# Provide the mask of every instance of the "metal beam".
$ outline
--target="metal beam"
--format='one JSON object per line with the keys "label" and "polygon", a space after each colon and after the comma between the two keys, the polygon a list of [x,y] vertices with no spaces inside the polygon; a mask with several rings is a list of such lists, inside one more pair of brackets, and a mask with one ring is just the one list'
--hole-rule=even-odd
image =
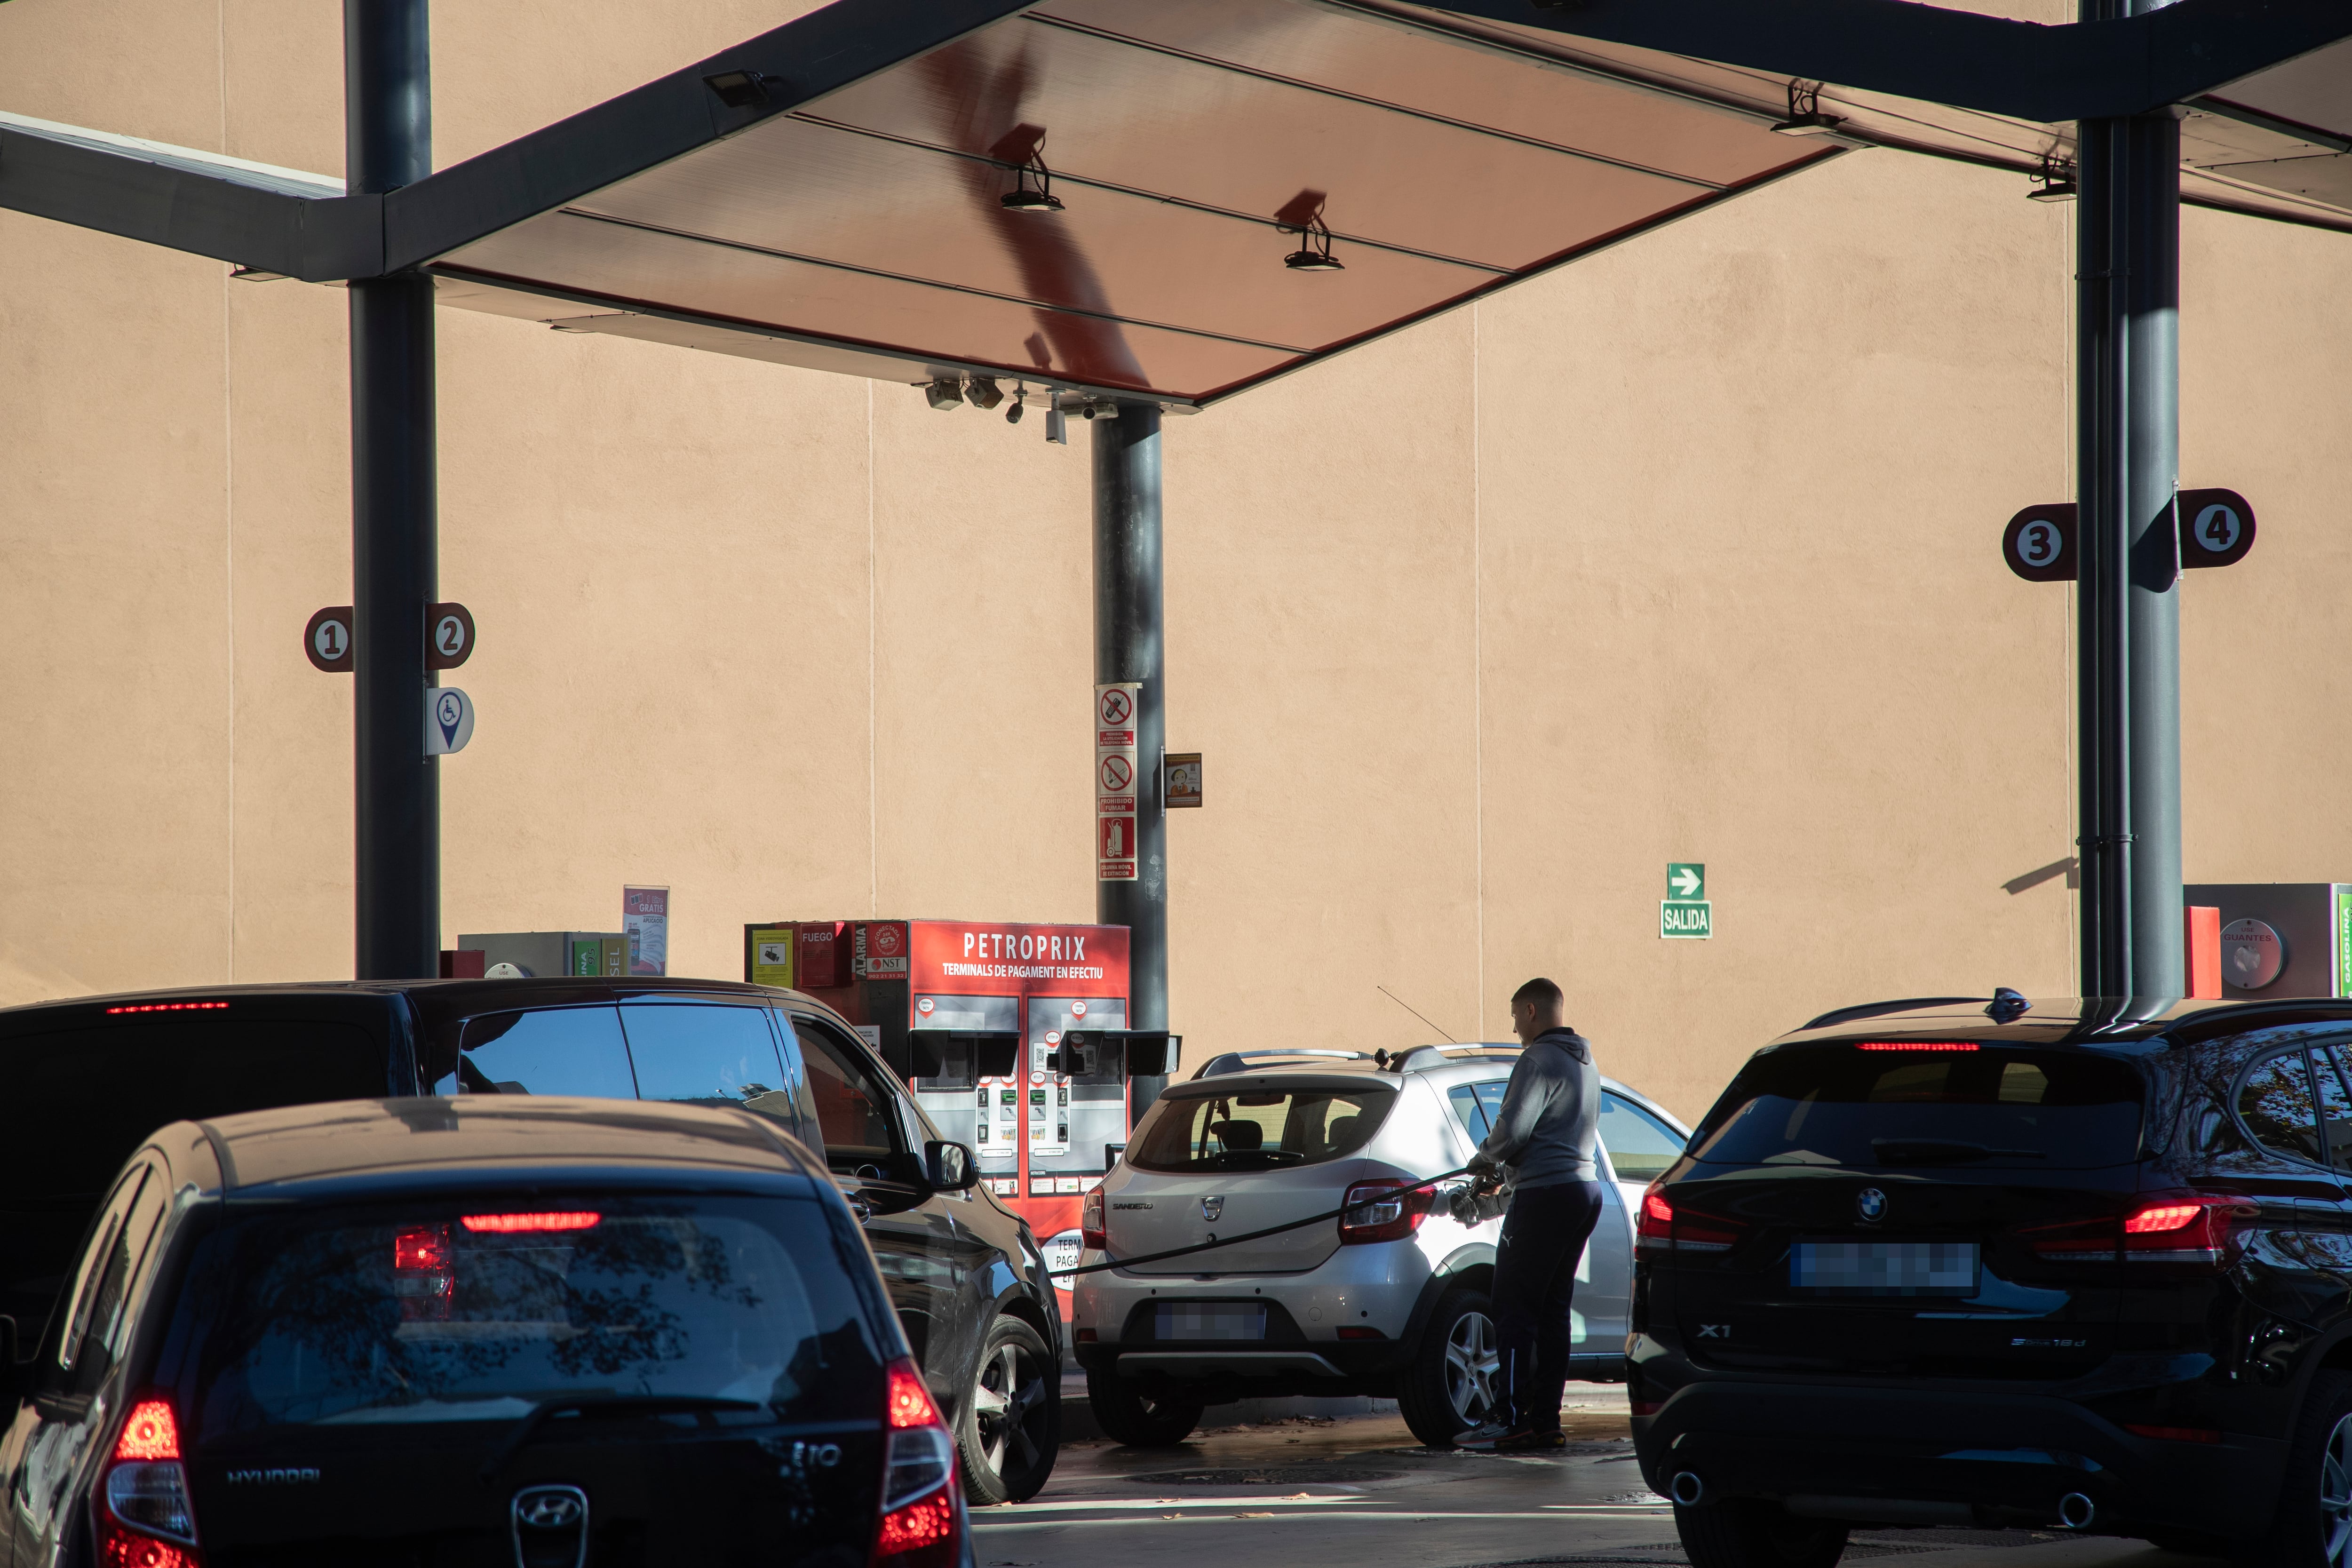
{"label": "metal beam", "polygon": [[[361,979],[430,978],[437,974],[440,935],[437,762],[425,754],[427,606],[437,598],[437,481],[434,286],[430,278],[412,273],[353,280],[350,291],[355,708],[356,976]],[[355,188],[373,195],[422,179],[430,171],[430,79],[427,0],[345,0],[347,167]]]}
{"label": "metal beam", "polygon": [[[2077,228],[2078,594],[2077,703],[2082,990],[2084,996],[2168,998],[2184,994],[2179,690],[2179,535],[2176,512],[2179,432],[2179,121],[2171,112],[2088,120],[2079,125]],[[2126,0],[2084,0],[2084,9],[2122,7]]]}
{"label": "metal beam", "polygon": [[0,207],[306,280],[327,281],[373,274],[381,269],[383,207],[379,195],[345,197],[339,182],[173,146],[0,113]]}
{"label": "metal beam", "polygon": [[[1097,881],[1097,920],[1130,930],[1129,1028],[1168,1029],[1168,875],[1161,760],[1166,743],[1161,550],[1161,414],[1157,403],[1121,403],[1116,416],[1093,419],[1095,656],[1097,682],[1140,682],[1135,715],[1137,756],[1136,879]],[[1166,1085],[1164,1077],[1130,1079],[1130,1117],[1139,1116]]]}
{"label": "metal beam", "polygon": [[[2045,26],[1900,0],[1418,0],[1429,9],[1704,59],[2045,123],[2132,115],[2176,103],[2352,35],[2352,9],[2338,0],[2188,0],[2128,16]],[[1369,10],[1389,10],[1381,0],[1356,0]]]}

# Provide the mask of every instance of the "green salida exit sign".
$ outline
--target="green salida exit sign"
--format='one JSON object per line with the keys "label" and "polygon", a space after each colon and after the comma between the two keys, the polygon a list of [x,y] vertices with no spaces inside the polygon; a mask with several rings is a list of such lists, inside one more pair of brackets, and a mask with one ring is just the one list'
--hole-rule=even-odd
{"label": "green salida exit sign", "polygon": [[1668,863],[1666,894],[1661,904],[1661,939],[1705,939],[1712,936],[1712,905],[1706,896],[1705,865],[1698,863]]}

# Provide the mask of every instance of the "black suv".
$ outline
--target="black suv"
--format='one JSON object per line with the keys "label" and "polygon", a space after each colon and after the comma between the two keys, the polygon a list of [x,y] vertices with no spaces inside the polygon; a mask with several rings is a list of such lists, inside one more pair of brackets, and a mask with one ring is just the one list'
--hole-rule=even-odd
{"label": "black suv", "polygon": [[835,1182],[861,1218],[908,1338],[962,1447],[964,1487],[977,1503],[1026,1499],[1045,1485],[1059,1445],[1060,1314],[1037,1243],[1024,1221],[979,1187],[969,1150],[943,1141],[903,1084],[836,1012],[797,992],[696,979],[548,979],[234,986],[104,996],[0,1010],[0,1311],[37,1333],[62,1287],[79,1238],[119,1165],[157,1125],[280,1106],[380,1096],[578,1095],[750,1110],[824,1154]]}
{"label": "black suv", "polygon": [[823,1165],[771,1121],[738,1113],[592,1100],[407,1099],[302,1107],[163,1126],[110,1182],[32,1364],[6,1362],[14,1417],[0,1443],[0,1557],[120,1568],[231,1568],[298,1563],[546,1566],[768,1562],[817,1568],[971,1568],[970,1530],[954,1482],[954,1440],[925,1388],[857,1228]]}
{"label": "black suv", "polygon": [[2344,1568],[2352,1537],[2352,1000],[2225,1005],[2021,999],[1846,1010],[1784,1037],[1753,1056],[1643,1202],[1628,1371],[1635,1440],[1646,1479],[1675,1502],[1679,1531],[1696,1568],[1828,1568],[1854,1524],[2058,1528],[2146,1539],[2187,1552],[2226,1551],[2278,1568]]}

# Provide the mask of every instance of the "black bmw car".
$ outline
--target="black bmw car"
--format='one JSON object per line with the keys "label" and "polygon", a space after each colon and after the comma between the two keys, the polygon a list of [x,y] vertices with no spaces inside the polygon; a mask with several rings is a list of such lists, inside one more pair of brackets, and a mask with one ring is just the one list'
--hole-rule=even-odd
{"label": "black bmw car", "polygon": [[858,1227],[821,1162],[762,1120],[740,1112],[551,1098],[352,1101],[168,1125],[111,1181],[32,1362],[7,1361],[15,1417],[0,1445],[0,1549],[18,1561],[125,1568],[218,1568],[301,1563],[480,1565],[484,1568],[751,1562],[860,1568],[968,1568],[971,1554],[952,1437],[918,1369]]}
{"label": "black bmw car", "polygon": [[1646,1479],[1673,1501],[1696,1568],[1829,1568],[1855,1524],[2052,1528],[2134,1537],[2282,1568],[2343,1568],[2352,1558],[2352,1000],[2221,1005],[2069,1000],[2029,1004],[2012,994],[1992,1004],[1891,1005],[1831,1015],[1756,1053],[1643,1199],[1628,1373],[1635,1442]]}

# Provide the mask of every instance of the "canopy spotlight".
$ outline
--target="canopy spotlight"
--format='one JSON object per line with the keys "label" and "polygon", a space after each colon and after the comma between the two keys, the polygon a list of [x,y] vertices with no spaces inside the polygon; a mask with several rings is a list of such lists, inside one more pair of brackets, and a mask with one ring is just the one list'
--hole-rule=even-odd
{"label": "canopy spotlight", "polygon": [[1025,383],[1017,384],[1005,413],[1006,423],[1017,426],[1024,414]]}
{"label": "canopy spotlight", "polygon": [[1003,403],[1004,395],[993,377],[975,376],[969,379],[965,388],[965,399],[974,406],[982,410],[992,410]]}
{"label": "canopy spotlight", "polygon": [[936,410],[947,410],[958,406],[963,400],[959,378],[947,377],[933,380],[925,386],[925,395],[930,406]]}
{"label": "canopy spotlight", "polygon": [[1300,248],[1284,257],[1284,266],[1295,271],[1336,272],[1346,268],[1332,254],[1332,236],[1318,208],[1298,226],[1278,226],[1278,232],[1297,235],[1301,240]]}
{"label": "canopy spotlight", "polygon": [[1823,112],[1820,106],[1821,85],[1792,79],[1788,87],[1788,117],[1769,127],[1774,132],[1790,136],[1816,136],[1836,133],[1843,118]]}
{"label": "canopy spotlight", "polygon": [[1057,213],[1065,210],[1065,204],[1052,194],[1052,175],[1042,156],[1043,139],[1041,135],[1026,161],[1014,166],[1016,180],[1015,189],[1000,196],[1001,205],[1010,211],[1033,214]]}
{"label": "canopy spotlight", "polygon": [[1049,392],[1046,418],[1046,439],[1050,444],[1067,445],[1067,437],[1066,418],[1059,395]]}
{"label": "canopy spotlight", "polygon": [[2074,165],[2053,155],[2045,155],[2033,176],[2037,188],[2028,193],[2029,199],[2040,202],[2063,202],[2074,200],[2079,193]]}

